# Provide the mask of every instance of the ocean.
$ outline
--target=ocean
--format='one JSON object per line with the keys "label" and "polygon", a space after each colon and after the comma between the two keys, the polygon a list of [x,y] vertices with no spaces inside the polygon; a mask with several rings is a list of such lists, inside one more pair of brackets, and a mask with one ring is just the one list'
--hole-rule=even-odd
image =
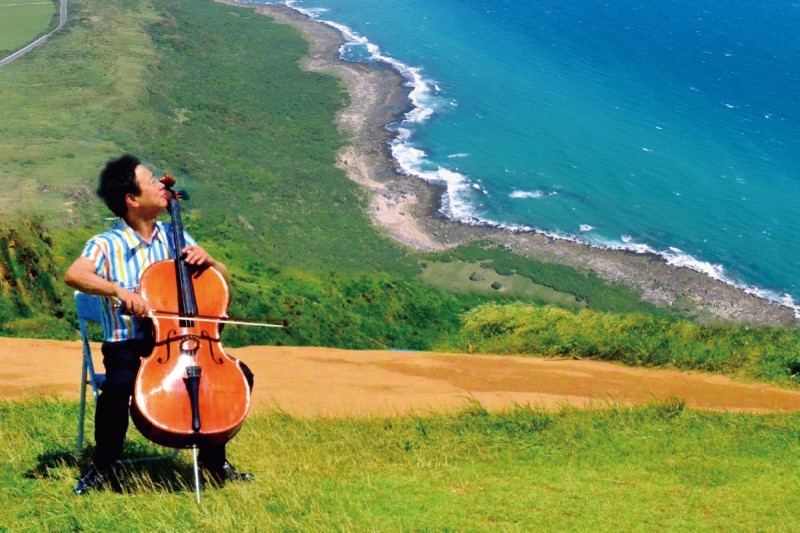
{"label": "ocean", "polygon": [[413,110],[391,127],[398,132],[391,151],[404,172],[447,185],[442,209],[447,216],[466,222],[515,229],[531,229],[597,246],[657,253],[670,263],[685,266],[800,310],[800,211],[796,208],[800,188],[800,1],[664,0],[660,2],[567,0],[296,0],[283,3],[337,27],[348,39],[341,56],[350,61],[387,61],[403,73],[412,87]]}

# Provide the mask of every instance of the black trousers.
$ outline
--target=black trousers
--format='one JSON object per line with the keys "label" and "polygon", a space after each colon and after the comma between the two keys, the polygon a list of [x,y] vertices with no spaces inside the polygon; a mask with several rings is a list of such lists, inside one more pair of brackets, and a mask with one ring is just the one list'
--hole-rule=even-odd
{"label": "black trousers", "polygon": [[[93,460],[96,467],[100,469],[108,469],[121,458],[125,437],[129,424],[129,408],[137,373],[141,364],[141,358],[150,354],[153,348],[153,339],[131,340],[113,343],[105,342],[102,346],[103,359],[106,375],[97,403],[95,419],[95,439],[96,445]],[[199,460],[205,468],[213,472],[221,469],[226,459],[225,444],[204,446],[199,449]],[[251,389],[254,381],[253,374],[247,366],[240,363],[243,372]]]}

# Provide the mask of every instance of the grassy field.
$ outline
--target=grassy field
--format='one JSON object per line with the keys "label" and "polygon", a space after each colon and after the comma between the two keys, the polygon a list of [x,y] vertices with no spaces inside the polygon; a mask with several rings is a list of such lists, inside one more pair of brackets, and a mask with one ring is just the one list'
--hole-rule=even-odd
{"label": "grassy field", "polygon": [[72,1],[67,31],[54,34],[43,47],[3,68],[1,75],[3,97],[0,101],[0,139],[0,157],[4,162],[0,177],[0,213],[38,212],[42,214],[50,227],[71,226],[87,220],[76,217],[82,207],[99,212],[91,221],[98,225],[106,213],[99,210],[91,195],[99,167],[106,158],[124,151],[118,141],[127,127],[119,123],[131,115],[146,112],[141,106],[143,74],[156,59],[145,26],[155,18],[148,3],[130,2],[123,6],[113,2],[91,2]]}
{"label": "grassy field", "polygon": [[57,23],[59,4],[56,0],[0,0],[0,59],[23,47],[55,27]]}
{"label": "grassy field", "polygon": [[800,415],[756,416],[694,412],[675,401],[640,408],[610,407],[596,411],[565,410],[549,413],[523,407],[504,414],[488,414],[477,404],[461,414],[371,419],[303,420],[265,411],[250,418],[228,448],[233,461],[257,475],[255,483],[203,490],[201,506],[194,503],[188,452],[173,460],[136,436],[127,445],[128,458],[162,454],[164,461],[129,465],[124,476],[129,494],[95,493],[82,498],[70,494],[79,471],[72,455],[76,404],[44,399],[0,406],[0,451],[5,459],[0,475],[0,530],[17,532],[72,531],[288,531],[461,531],[472,530],[537,531],[792,531],[800,527],[796,506],[800,469]]}
{"label": "grassy field", "polygon": [[475,262],[453,261],[445,263],[424,263],[421,279],[427,283],[446,290],[457,292],[488,294],[496,293],[511,297],[516,297],[540,303],[556,305],[571,309],[580,309],[586,305],[577,301],[573,295],[559,292],[549,287],[534,283],[531,279],[517,274],[501,275],[494,269],[491,262]]}

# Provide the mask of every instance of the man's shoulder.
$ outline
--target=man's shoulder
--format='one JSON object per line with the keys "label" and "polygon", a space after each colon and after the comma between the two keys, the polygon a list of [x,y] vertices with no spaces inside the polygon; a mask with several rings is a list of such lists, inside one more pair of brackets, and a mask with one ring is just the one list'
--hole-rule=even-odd
{"label": "man's shoulder", "polygon": [[113,248],[120,246],[128,246],[128,238],[125,226],[118,221],[109,228],[95,235],[87,241],[87,247],[92,245],[99,246],[104,249]]}
{"label": "man's shoulder", "polygon": [[115,225],[97,234],[90,238],[88,242],[99,242],[101,241],[106,242],[110,242],[120,240],[124,241],[125,234],[124,229],[115,224]]}

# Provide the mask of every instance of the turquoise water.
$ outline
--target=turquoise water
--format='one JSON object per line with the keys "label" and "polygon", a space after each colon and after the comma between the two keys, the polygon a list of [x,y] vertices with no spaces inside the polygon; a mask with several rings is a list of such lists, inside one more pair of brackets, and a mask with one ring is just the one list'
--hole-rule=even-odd
{"label": "turquoise water", "polygon": [[595,245],[660,253],[670,263],[684,265],[788,304],[800,301],[800,219],[796,206],[800,185],[800,104],[795,96],[800,85],[800,3],[785,1],[754,2],[670,0],[654,3],[626,0],[605,4],[587,0],[436,0],[302,0],[287,4],[337,26],[350,41],[342,52],[346,59],[357,61],[385,60],[399,68],[413,86],[414,110],[398,125],[392,152],[404,171],[448,186],[442,209],[447,216],[471,223],[487,223],[511,229],[532,229]]}

